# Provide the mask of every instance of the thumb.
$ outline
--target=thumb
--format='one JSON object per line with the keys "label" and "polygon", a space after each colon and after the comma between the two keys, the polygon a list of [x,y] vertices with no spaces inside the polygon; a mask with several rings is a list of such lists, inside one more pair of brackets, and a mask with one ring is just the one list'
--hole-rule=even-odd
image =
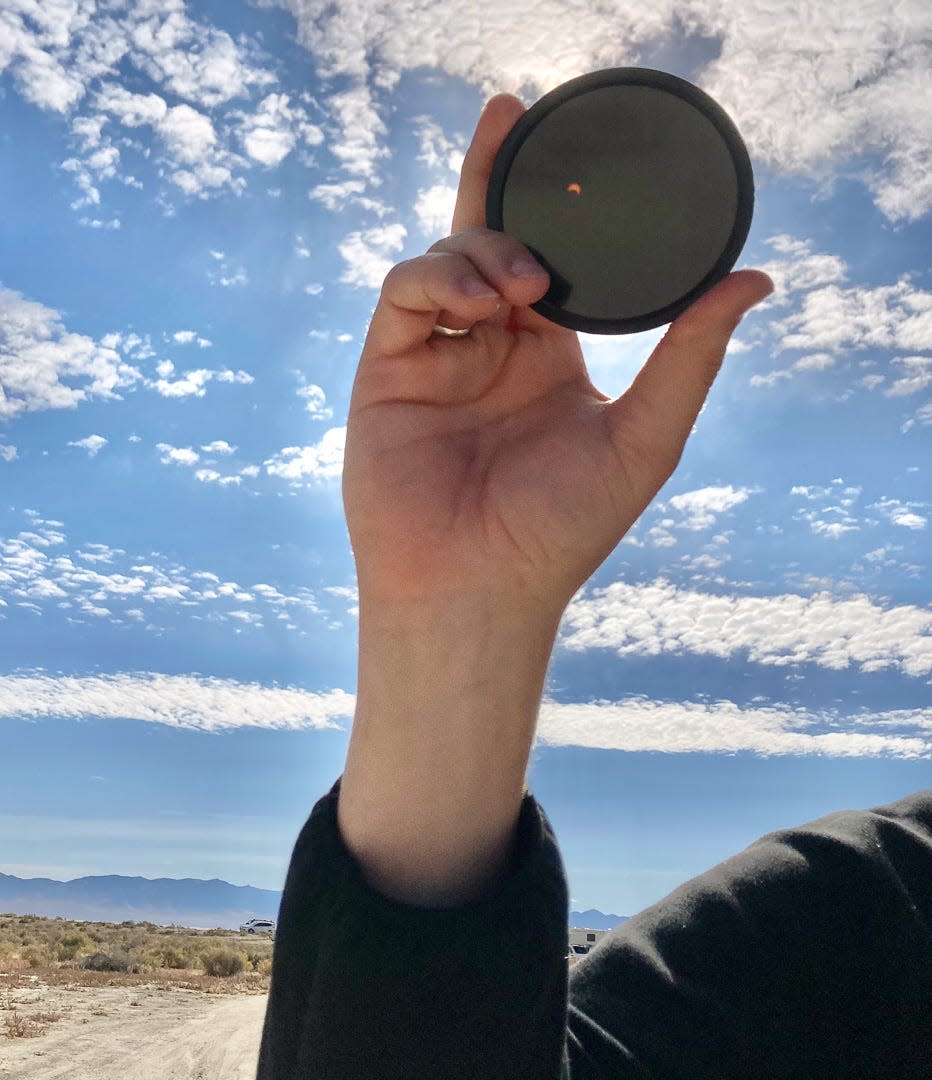
{"label": "thumb", "polygon": [[730,338],[745,313],[773,291],[773,282],[766,274],[755,270],[744,270],[730,274],[675,319],[628,390],[608,407],[611,425],[627,445],[634,445],[645,454],[647,464],[655,463],[662,484],[676,466],[687,438],[720,368]]}

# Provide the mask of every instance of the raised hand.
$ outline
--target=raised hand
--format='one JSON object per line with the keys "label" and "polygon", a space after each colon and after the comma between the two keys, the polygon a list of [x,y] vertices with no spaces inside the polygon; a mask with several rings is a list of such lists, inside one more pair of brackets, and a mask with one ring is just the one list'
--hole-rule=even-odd
{"label": "raised hand", "polygon": [[[370,326],[352,395],[344,467],[344,500],[363,598],[405,606],[476,589],[532,611],[559,612],[621,539],[671,473],[720,365],[729,338],[744,312],[772,290],[770,279],[755,270],[732,273],[673,323],[629,390],[615,401],[598,391],[589,380],[577,335],[543,318],[528,307],[546,293],[549,279],[520,241],[483,226],[486,189],[496,151],[525,106],[504,93],[491,99],[481,116],[463,166],[451,235],[389,272]],[[445,337],[433,332],[437,323],[453,328],[472,327],[466,337]]]}
{"label": "raised hand", "polygon": [[[483,227],[485,193],[495,153],[525,107],[517,98],[499,94],[486,105],[464,162],[451,235],[388,273],[365,343],[351,400],[344,463],[344,500],[360,588],[360,646],[356,714],[339,797],[338,820],[343,838],[372,885],[394,899],[425,906],[451,906],[477,897],[507,871],[546,670],[562,613],[574,593],[619,541],[673,470],[741,315],[773,288],[767,276],[751,270],[732,274],[676,319],[625,395],[613,401],[592,386],[576,334],[545,319],[528,307],[547,293],[548,275],[522,265],[530,254],[518,240]],[[462,338],[438,335],[435,325],[471,330]]]}

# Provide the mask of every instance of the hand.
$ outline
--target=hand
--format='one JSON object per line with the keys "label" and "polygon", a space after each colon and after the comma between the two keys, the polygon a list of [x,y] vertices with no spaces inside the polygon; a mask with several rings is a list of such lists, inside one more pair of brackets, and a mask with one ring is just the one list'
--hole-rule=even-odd
{"label": "hand", "polygon": [[[450,236],[434,244],[426,254],[397,265],[388,274],[367,335],[351,399],[344,465],[345,509],[359,577],[361,601],[397,610],[430,603],[442,605],[456,594],[485,595],[495,604],[557,619],[580,586],[616,546],[672,472],[721,363],[730,336],[745,312],[774,288],[765,274],[749,270],[731,274],[676,319],[625,394],[613,401],[592,386],[576,333],[550,322],[529,308],[549,289],[546,271],[527,278],[511,271],[514,260],[530,254],[519,240],[483,227],[486,190],[496,151],[524,108],[519,99],[503,94],[491,98],[482,114],[464,162]],[[435,324],[473,328],[465,338],[444,338],[431,333]],[[466,284],[476,280],[496,291],[492,296],[469,296]]]}

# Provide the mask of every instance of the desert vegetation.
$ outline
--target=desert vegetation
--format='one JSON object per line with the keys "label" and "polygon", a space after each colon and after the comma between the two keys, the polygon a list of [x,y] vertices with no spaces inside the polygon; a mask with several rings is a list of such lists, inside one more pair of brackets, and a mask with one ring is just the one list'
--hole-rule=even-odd
{"label": "desert vegetation", "polygon": [[212,993],[267,993],[273,944],[269,938],[243,937],[234,931],[223,929],[199,931],[175,926],[166,927],[146,922],[80,922],[26,915],[0,914],[0,1037],[20,1038],[43,1033],[57,1018],[53,1013],[25,1014],[17,993],[37,981],[47,986],[140,986],[197,990]]}

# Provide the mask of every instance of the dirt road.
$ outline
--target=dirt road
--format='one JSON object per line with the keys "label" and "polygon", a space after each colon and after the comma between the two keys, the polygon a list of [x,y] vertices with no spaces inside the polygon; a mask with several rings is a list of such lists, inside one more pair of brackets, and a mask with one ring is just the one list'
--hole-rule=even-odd
{"label": "dirt road", "polygon": [[[0,1014],[0,1080],[254,1080],[266,998],[258,995],[208,995],[198,991],[144,987],[76,988],[38,986],[11,994]],[[60,1016],[48,1021],[45,1033],[32,1038],[6,1038],[5,1020],[14,1012],[22,1017]]]}

